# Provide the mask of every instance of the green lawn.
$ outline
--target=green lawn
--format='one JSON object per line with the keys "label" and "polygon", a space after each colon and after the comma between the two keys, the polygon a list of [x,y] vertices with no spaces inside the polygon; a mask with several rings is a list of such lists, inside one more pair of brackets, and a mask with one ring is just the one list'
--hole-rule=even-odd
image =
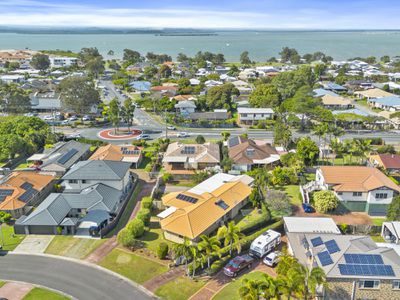
{"label": "green lawn", "polygon": [[30,163],[25,162],[20,164],[15,168],[18,169],[23,169],[27,168],[32,165],[31,161]]}
{"label": "green lawn", "polygon": [[300,189],[298,185],[287,185],[289,186],[284,186],[283,189],[288,195],[291,200],[291,203],[295,205],[301,205],[302,203],[301,195],[300,193]]}
{"label": "green lawn", "polygon": [[3,240],[0,240],[0,244],[4,239],[3,249],[3,250],[7,251],[11,251],[15,249],[21,242],[25,237],[25,235],[15,235],[14,232],[14,227],[3,224],[1,227],[1,232],[3,239]]}
{"label": "green lawn", "polygon": [[211,299],[216,300],[227,300],[225,299],[234,300],[240,300],[239,296],[238,295],[238,289],[240,288],[242,279],[247,278],[253,280],[257,280],[261,279],[264,273],[259,271],[255,271],[257,272],[252,272],[241,277],[230,283],[226,286]]}
{"label": "green lawn", "polygon": [[240,213],[235,220],[237,223],[237,227],[242,228],[248,226],[248,224],[253,223],[253,224],[257,222],[259,220],[263,218],[265,218],[265,214],[264,214],[258,209],[253,209],[247,215],[243,216]]}
{"label": "green lawn", "polygon": [[373,225],[378,226],[382,226],[382,223],[386,221],[386,219],[384,218],[371,218],[373,223]]}
{"label": "green lawn", "polygon": [[4,281],[0,281],[0,288],[4,285],[7,283]]}
{"label": "green lawn", "polygon": [[137,240],[142,241],[148,249],[155,253],[156,253],[158,245],[163,242],[167,243],[170,247],[171,247],[173,243],[169,241],[164,239],[163,233],[161,229],[159,228],[149,228],[149,230],[146,230],[143,236]]}
{"label": "green lawn", "polygon": [[70,236],[55,236],[44,253],[63,256],[70,257],[78,259],[82,259],[86,257],[98,247],[106,241],[106,239],[97,239],[77,238]]}
{"label": "green lawn", "polygon": [[140,256],[125,251],[120,249],[114,249],[111,253],[106,256],[100,263],[100,265],[106,268],[122,275],[136,282],[141,284],[154,277],[168,271],[167,267],[156,262],[152,261]]}
{"label": "green lawn", "polygon": [[383,237],[379,236],[371,236],[371,239],[376,242],[379,243],[384,243],[386,242]]}
{"label": "green lawn", "polygon": [[66,300],[70,299],[70,298],[58,293],[42,288],[38,288],[36,287],[31,290],[23,299],[24,300]]}
{"label": "green lawn", "polygon": [[158,288],[155,292],[155,294],[163,299],[168,300],[184,300],[188,299],[200,289],[204,286],[205,282],[200,280],[193,280],[187,277],[182,276]]}

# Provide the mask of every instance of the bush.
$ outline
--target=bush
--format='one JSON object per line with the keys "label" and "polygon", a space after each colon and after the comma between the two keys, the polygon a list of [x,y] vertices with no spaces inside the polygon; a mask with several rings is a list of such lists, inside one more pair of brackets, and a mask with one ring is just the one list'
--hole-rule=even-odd
{"label": "bush", "polygon": [[337,208],[339,202],[337,198],[332,191],[319,191],[314,193],[313,198],[314,202],[314,206],[317,212],[324,213],[331,211]]}
{"label": "bush", "polygon": [[151,163],[148,163],[145,167],[145,171],[147,172],[151,172],[153,167],[153,163],[149,162]]}
{"label": "bush", "polygon": [[151,210],[152,206],[152,201],[153,201],[151,197],[143,197],[141,203],[141,208],[143,209],[147,209]]}
{"label": "bush", "polygon": [[163,182],[171,182],[173,179],[173,175],[169,173],[164,173],[162,177]]}
{"label": "bush", "polygon": [[3,223],[9,223],[11,220],[12,219],[12,215],[3,211],[0,211],[0,222]]}
{"label": "bush", "polygon": [[169,245],[164,242],[163,242],[159,244],[157,248],[157,257],[160,259],[165,259],[168,254],[169,250]]}
{"label": "bush", "polygon": [[344,223],[343,224],[339,224],[341,225],[339,226],[341,231],[342,231],[343,234],[346,234],[348,230],[348,225]]}
{"label": "bush", "polygon": [[195,140],[197,144],[204,144],[206,142],[205,138],[201,135],[198,135]]}
{"label": "bush", "polygon": [[128,231],[133,237],[133,238],[137,238],[141,237],[144,233],[144,222],[141,220],[136,218],[129,222],[126,228]]}
{"label": "bush", "polygon": [[219,272],[225,265],[230,259],[231,257],[232,256],[228,255],[224,257],[218,260],[217,260],[211,264],[210,268],[207,272],[209,276],[211,276]]}
{"label": "bush", "polygon": [[118,233],[117,237],[117,241],[125,247],[132,247],[135,243],[136,242],[134,237],[133,236],[129,231],[128,228],[124,228]]}
{"label": "bush", "polygon": [[148,225],[151,217],[150,210],[146,208],[145,209],[141,209],[138,213],[136,217],[136,218],[140,220],[145,224],[143,225]]}

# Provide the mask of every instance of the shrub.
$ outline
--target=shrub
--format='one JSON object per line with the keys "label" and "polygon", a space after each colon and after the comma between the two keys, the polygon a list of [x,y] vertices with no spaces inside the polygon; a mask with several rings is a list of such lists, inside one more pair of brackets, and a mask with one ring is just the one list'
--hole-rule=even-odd
{"label": "shrub", "polygon": [[145,209],[141,209],[138,213],[136,218],[140,220],[145,224],[143,225],[148,225],[151,217],[150,210],[146,208]]}
{"label": "shrub", "polygon": [[163,242],[159,244],[157,248],[157,257],[160,259],[165,259],[168,254],[169,250],[169,245],[164,242]]}
{"label": "shrub", "polygon": [[0,222],[3,223],[9,223],[11,221],[12,215],[9,213],[3,212],[5,211],[0,211]]}
{"label": "shrub", "polygon": [[215,274],[220,271],[229,260],[231,257],[232,256],[228,255],[224,257],[218,260],[217,260],[211,264],[210,268],[207,272],[210,276]]}
{"label": "shrub", "polygon": [[339,226],[341,231],[343,232],[341,233],[345,233],[343,234],[347,233],[348,229],[348,225],[344,223],[343,224],[339,224],[341,225]]}
{"label": "shrub", "polygon": [[133,237],[133,238],[137,238],[141,237],[144,233],[144,222],[141,220],[136,218],[129,222],[126,228],[128,231]]}
{"label": "shrub", "polygon": [[173,175],[169,173],[164,173],[162,177],[162,180],[165,182],[171,182],[173,179]]}
{"label": "shrub", "polygon": [[204,144],[206,142],[205,138],[201,135],[198,135],[195,140],[197,144]]}
{"label": "shrub", "polygon": [[125,247],[132,247],[135,243],[135,239],[132,234],[131,234],[127,228],[123,228],[118,234],[117,237],[117,241]]}
{"label": "shrub", "polygon": [[145,167],[145,171],[147,172],[151,172],[153,167],[153,163],[149,162],[151,163],[148,163]]}
{"label": "shrub", "polygon": [[319,191],[314,193],[313,197],[314,201],[314,206],[317,212],[324,213],[334,210],[338,206],[339,202],[336,196],[330,191]]}
{"label": "shrub", "polygon": [[152,206],[152,201],[153,201],[151,197],[143,197],[141,203],[141,208],[146,209],[147,209],[151,210]]}

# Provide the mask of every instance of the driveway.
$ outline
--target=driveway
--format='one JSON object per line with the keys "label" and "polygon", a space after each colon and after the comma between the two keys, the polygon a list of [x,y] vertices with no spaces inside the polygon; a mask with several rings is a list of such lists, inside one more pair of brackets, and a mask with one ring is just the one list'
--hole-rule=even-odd
{"label": "driveway", "polygon": [[15,253],[28,254],[37,254],[44,253],[54,236],[50,235],[27,235],[23,241],[15,248],[13,252]]}
{"label": "driveway", "polygon": [[0,279],[4,280],[28,282],[46,287],[63,292],[79,300],[112,300],[116,299],[121,300],[141,300],[154,299],[143,287],[137,286],[132,282],[104,269],[97,266],[68,259],[57,258],[52,256],[11,254],[0,257]]}
{"label": "driveway", "polygon": [[20,300],[24,298],[33,288],[33,285],[27,283],[17,282],[7,282],[5,285],[0,288],[0,296],[9,300]]}

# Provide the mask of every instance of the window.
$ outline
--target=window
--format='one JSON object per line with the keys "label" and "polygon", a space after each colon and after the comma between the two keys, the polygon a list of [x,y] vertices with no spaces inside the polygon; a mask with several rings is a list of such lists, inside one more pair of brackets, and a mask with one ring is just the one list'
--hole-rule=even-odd
{"label": "window", "polygon": [[399,290],[400,290],[400,280],[393,280],[392,283],[392,289]]}
{"label": "window", "polygon": [[359,281],[359,288],[368,289],[379,289],[380,285],[380,281],[378,280],[366,280],[362,281]]}
{"label": "window", "polygon": [[339,192],[336,194],[340,195],[343,195],[343,192]]}
{"label": "window", "polygon": [[353,196],[355,197],[359,197],[362,196],[362,192],[353,192]]}
{"label": "window", "polygon": [[87,180],[82,180],[83,185],[84,184],[87,183]]}
{"label": "window", "polygon": [[388,196],[388,194],[386,193],[377,193],[376,195],[376,199],[386,199]]}
{"label": "window", "polygon": [[69,183],[73,184],[77,184],[79,182],[76,180],[72,179],[68,181],[70,182]]}
{"label": "window", "polygon": [[240,115],[243,117],[247,117],[247,114],[244,113]]}

